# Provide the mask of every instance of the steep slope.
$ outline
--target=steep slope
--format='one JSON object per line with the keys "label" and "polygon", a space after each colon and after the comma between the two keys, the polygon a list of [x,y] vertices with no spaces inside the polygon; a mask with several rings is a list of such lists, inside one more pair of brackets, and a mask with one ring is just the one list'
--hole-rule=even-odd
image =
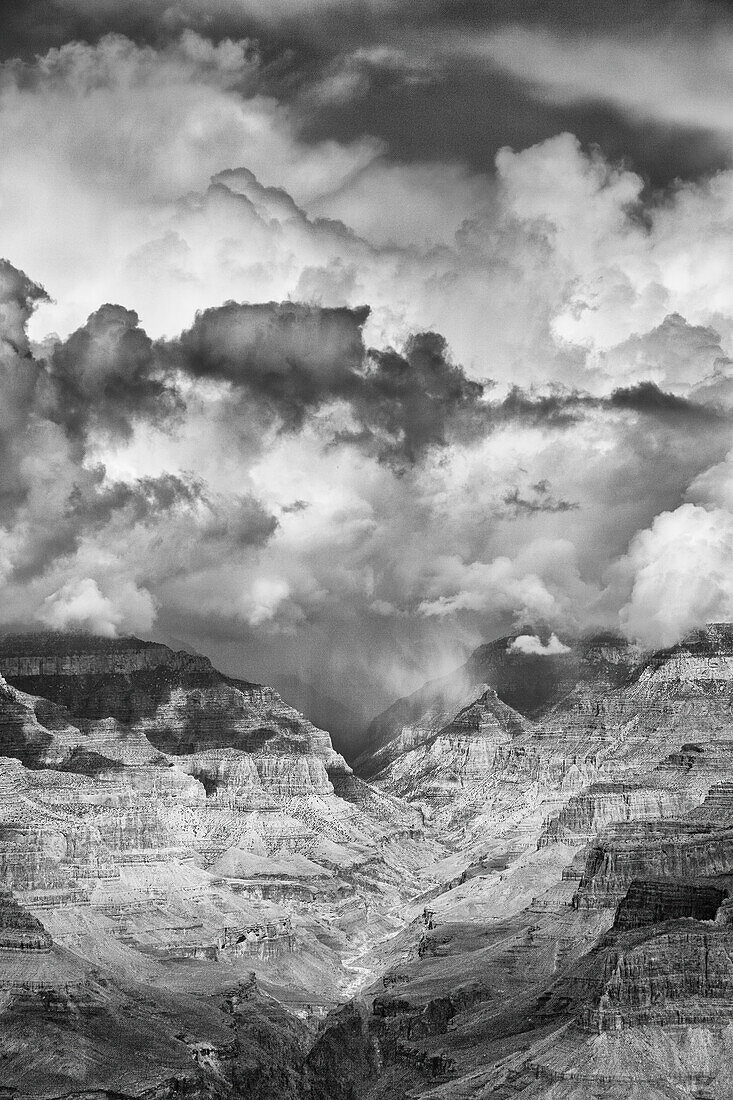
{"label": "steep slope", "polygon": [[449,675],[428,683],[410,696],[399,700],[372,721],[367,731],[364,750],[354,763],[357,773],[366,777],[374,776],[401,754],[437,732],[488,689],[493,690],[501,701],[530,720],[536,720],[581,682],[603,690],[623,684],[639,660],[640,650],[614,634],[595,634],[568,642],[561,652],[529,652],[517,647],[517,639],[523,636],[536,637],[533,627],[524,629],[479,647],[465,664]]}
{"label": "steep slope", "polygon": [[469,705],[463,708],[446,724],[405,749],[402,754],[387,763],[374,779],[396,794],[431,808],[438,808],[475,781],[480,781],[493,771],[502,768],[510,756],[516,740],[530,731],[530,724],[517,712],[502,702],[493,689],[487,689]]}
{"label": "steep slope", "polygon": [[[388,959],[384,980],[368,989],[366,1035],[381,1055],[384,1067],[369,1097],[474,1098],[577,1100],[696,1098],[731,1100],[730,1056],[733,1016],[731,897],[733,885],[733,627],[717,623],[668,650],[644,657],[617,686],[582,680],[486,764],[485,775],[445,791],[434,821],[460,844],[464,870],[424,898]],[[385,768],[379,783],[395,788],[409,770],[400,758]],[[425,781],[418,775],[410,798]]]}
{"label": "steep slope", "polygon": [[[6,636],[0,656],[7,680],[0,678],[0,880],[13,905],[0,906],[0,989],[5,991],[2,1086],[43,1096],[85,1095],[118,1085],[117,1095],[168,1097],[185,1078],[191,1096],[227,1096],[243,1066],[232,1054],[231,1036],[218,998],[257,974],[267,992],[305,1021],[303,1059],[314,1020],[347,995],[355,977],[348,960],[355,947],[393,932],[405,897],[419,888],[416,872],[432,848],[419,831],[420,813],[358,780],[328,738],[269,688],[222,676],[203,658],[133,639],[99,639],[85,635]],[[62,1067],[57,1038],[43,1034],[43,1004],[56,998],[58,1036],[65,1027],[97,1052],[80,1075]],[[275,1047],[293,1026],[273,1001]],[[101,1041],[96,1020],[102,1012],[108,1036],[119,1026],[119,1039]],[[133,1070],[122,1067],[136,1044],[142,1053]],[[48,1043],[29,1061],[24,1042]],[[264,1052],[262,1072],[272,1068],[271,1056]],[[187,1039],[176,1038],[184,1018]],[[304,1089],[301,1066],[295,1093]]]}
{"label": "steep slope", "polygon": [[[149,651],[145,643],[99,644],[106,671],[94,665],[94,640],[67,642],[71,652],[5,654],[3,660],[33,658],[0,693],[0,875],[9,894],[0,899],[0,1064],[20,1096],[120,1095],[273,1100],[515,1099],[594,1100],[730,1100],[733,1017],[733,627],[722,623],[696,633],[672,649],[634,659],[633,649],[587,639],[572,673],[543,684],[544,708],[529,718],[482,682],[478,694],[392,753],[383,754],[375,783],[360,781],[319,732],[268,689],[219,676],[204,659]],[[89,1053],[81,1076],[61,1050],[65,1034]],[[18,690],[18,685],[41,690],[48,673],[50,700]]]}

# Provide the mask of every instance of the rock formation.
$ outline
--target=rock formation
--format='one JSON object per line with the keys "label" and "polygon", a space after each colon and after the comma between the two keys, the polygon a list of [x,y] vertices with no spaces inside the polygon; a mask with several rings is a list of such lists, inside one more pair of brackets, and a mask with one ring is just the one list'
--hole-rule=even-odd
{"label": "rock formation", "polygon": [[[0,886],[0,982],[24,990],[23,1027],[49,996],[58,1001],[59,1018],[97,1011],[101,998],[115,1017],[138,999],[137,982],[148,984],[158,1014],[170,993],[186,998],[192,986],[214,994],[255,971],[301,1015],[326,1011],[352,979],[344,964],[346,942],[362,937],[366,897],[373,897],[377,923],[380,902],[396,904],[411,882],[411,870],[396,865],[395,850],[410,847],[421,819],[417,811],[365,785],[332,748],[328,734],[313,726],[269,688],[222,676],[203,658],[132,639],[49,634],[5,637],[0,652]],[[142,1061],[133,1075],[121,1071],[126,1035],[79,1078],[79,1088],[134,1096],[157,1088],[156,1097],[211,1077],[235,1080],[224,1022],[207,1032],[206,1013],[196,1005],[172,1012],[169,1038],[141,1038]],[[49,1095],[75,1095],[71,1073],[57,1071],[52,1045],[31,1076],[7,1064],[2,1085],[21,1091],[42,1082]],[[184,1054],[170,1055],[187,1014],[192,1038]],[[16,996],[6,1009],[11,1033],[21,1006]],[[160,1056],[162,1076],[145,1067]],[[220,1096],[201,1085],[201,1096]]]}
{"label": "rock formation", "polygon": [[[268,688],[220,675],[205,659],[136,640],[51,635],[5,638],[0,651],[0,997],[2,1087],[17,1097],[192,1097],[196,1100],[388,1100],[407,1095],[425,1100],[629,1100],[732,1100],[733,1039],[733,627],[719,623],[660,653],[644,654],[610,636],[586,638],[548,652],[523,652],[513,636],[480,648],[458,676],[430,685],[376,720],[360,778],[331,747],[330,739]],[[70,1046],[87,1052],[79,1064],[64,1053]]]}
{"label": "rock formation", "polygon": [[[730,975],[733,874],[733,627],[718,623],[666,651],[645,655],[606,639],[585,639],[561,655],[537,657],[547,671],[523,690],[511,638],[476,652],[494,654],[484,681],[463,674],[451,700],[447,684],[430,685],[375,722],[376,748],[360,765],[380,786],[420,805],[463,858],[445,860],[446,884],[430,895],[429,922],[414,931],[409,952],[384,975],[384,988],[374,985],[369,1031],[389,1066],[370,1095],[387,1097],[398,1079],[414,1096],[585,1099],[635,1096],[727,1098],[733,1011]],[[486,702],[486,684],[492,678],[496,693],[515,708],[510,737],[487,753],[477,723],[466,725],[460,753],[453,752],[456,718]]]}

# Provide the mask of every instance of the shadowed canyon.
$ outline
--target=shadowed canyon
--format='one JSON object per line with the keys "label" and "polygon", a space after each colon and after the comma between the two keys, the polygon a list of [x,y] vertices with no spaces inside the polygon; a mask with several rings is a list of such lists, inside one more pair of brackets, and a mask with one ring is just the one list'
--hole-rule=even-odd
{"label": "shadowed canyon", "polygon": [[220,674],[206,658],[137,639],[49,633],[6,636],[0,640],[0,1097],[16,1100],[399,1100],[510,1100],[725,1099],[733,1088],[733,624],[713,624],[664,651],[646,652],[609,633],[549,645],[525,633],[482,645],[462,668],[397,702],[370,724],[361,754],[350,766],[315,725],[269,688]]}

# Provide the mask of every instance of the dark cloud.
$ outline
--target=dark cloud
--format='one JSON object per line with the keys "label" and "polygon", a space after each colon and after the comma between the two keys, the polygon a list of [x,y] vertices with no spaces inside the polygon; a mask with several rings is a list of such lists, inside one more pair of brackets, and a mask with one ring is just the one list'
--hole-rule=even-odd
{"label": "dark cloud", "polygon": [[36,305],[49,299],[45,289],[33,281],[23,272],[14,267],[7,259],[0,259],[0,345],[17,355],[27,355],[29,350],[26,326]]}
{"label": "dark cloud", "polygon": [[159,524],[179,524],[182,535],[189,537],[191,550],[197,542],[223,545],[232,553],[244,548],[264,545],[276,529],[279,521],[257,499],[247,494],[218,500],[197,478],[164,473],[156,477],[142,477],[129,482],[110,481],[103,466],[90,469],[80,468],[68,495],[59,499],[57,512],[52,515],[49,523],[37,522],[32,543],[22,543],[19,552],[12,561],[8,579],[21,584],[41,574],[57,559],[67,557],[75,552],[83,541],[101,533],[117,530],[122,538],[137,527],[155,528]]}
{"label": "dark cloud", "polygon": [[279,520],[266,510],[262,503],[251,496],[244,496],[232,501],[227,501],[225,506],[212,509],[210,520],[202,525],[202,535],[205,540],[222,542],[230,546],[234,550],[264,545],[277,529]]}
{"label": "dark cloud", "polygon": [[563,429],[572,426],[582,418],[583,410],[593,401],[586,395],[555,386],[548,387],[550,392],[529,391],[515,385],[494,411],[498,420]]}
{"label": "dark cloud", "polygon": [[593,410],[616,410],[639,414],[660,421],[684,422],[690,428],[729,423],[729,418],[718,405],[689,399],[663,390],[655,382],[643,381],[632,386],[616,388],[608,397],[598,397],[578,391],[551,385],[549,393],[514,386],[504,400],[493,408],[498,419],[560,429],[570,427]]}
{"label": "dark cloud", "polygon": [[141,478],[131,482],[109,482],[103,465],[88,469],[80,465],[73,473],[74,478],[67,495],[60,484],[56,511],[48,517],[50,522],[45,523],[43,515],[37,518],[32,543],[22,542],[13,560],[8,579],[22,584],[41,574],[57,559],[69,556],[77,550],[81,542],[115,523],[129,532],[138,524],[155,524],[163,516],[171,516],[178,508],[190,505],[203,497],[203,487],[194,481],[168,474],[155,478]]}
{"label": "dark cloud", "polygon": [[619,388],[613,391],[608,401],[609,407],[638,412],[658,419],[673,420],[683,420],[689,424],[697,424],[701,427],[723,421],[729,422],[729,418],[715,405],[703,404],[662,390],[653,382],[641,382],[633,386]]}
{"label": "dark cloud", "polygon": [[198,315],[193,326],[164,351],[170,362],[194,377],[226,381],[270,407],[288,430],[300,427],[307,412],[330,400],[351,397],[357,387],[364,351],[361,329],[369,313],[369,309],[323,308],[293,303],[239,304],[230,302],[219,308],[207,310]]}
{"label": "dark cloud", "polygon": [[462,369],[450,361],[444,337],[431,332],[411,336],[402,355],[391,349],[365,351],[361,330],[369,309],[325,308],[292,303],[253,305],[229,303],[222,307],[205,311],[179,340],[163,348],[163,354],[178,368],[195,377],[224,380],[278,417],[285,431],[300,429],[308,414],[331,402],[347,402],[358,428],[337,433],[338,440],[362,445],[386,459],[414,463],[430,446],[444,446],[450,437],[475,436],[485,425],[484,384],[468,379]]}
{"label": "dark cloud", "polygon": [[530,487],[530,493],[523,495],[518,487],[511,490],[504,495],[503,502],[511,514],[516,515],[532,516],[542,513],[562,513],[576,510],[580,507],[579,503],[557,498],[551,494],[549,483],[545,478]]}
{"label": "dark cloud", "polygon": [[[411,335],[401,353],[392,348],[366,350],[361,333],[369,309],[328,308],[294,303],[230,304],[200,313],[193,326],[177,340],[156,346],[169,371],[177,370],[196,378],[226,381],[239,401],[260,407],[261,415],[276,420],[283,431],[299,431],[309,416],[325,406],[340,402],[347,406],[354,426],[335,430],[333,442],[357,446],[396,467],[415,464],[432,448],[473,441],[500,427],[515,424],[565,431],[593,412],[612,411],[635,413],[655,421],[683,422],[693,429],[720,422],[723,415],[717,406],[707,405],[661,390],[653,381],[617,389],[605,398],[557,386],[526,390],[514,385],[502,400],[490,401],[486,393],[493,383],[471,380],[451,359],[445,339],[433,331]],[[572,507],[569,502],[556,502],[557,510]],[[519,497],[512,505],[518,510],[523,506]]]}
{"label": "dark cloud", "polygon": [[105,482],[105,469],[98,466],[91,474],[92,478],[83,485],[75,484],[67,499],[66,516],[74,526],[82,530],[103,526],[115,515],[123,511],[131,524],[147,522],[181,504],[191,505],[204,498],[204,486],[193,478],[186,479],[167,473],[155,478],[143,477],[131,483],[117,482],[110,485]]}
{"label": "dark cloud", "polygon": [[[569,129],[585,144],[597,144],[612,161],[621,157],[636,166],[655,186],[720,167],[729,162],[729,149],[712,134],[695,127],[680,131],[648,119],[640,121],[602,102],[552,104],[538,100],[530,83],[434,48],[458,35],[470,39],[510,24],[560,36],[604,33],[629,42],[664,32],[694,41],[718,27],[721,34],[732,25],[730,6],[717,0],[644,0],[623,11],[604,0],[571,0],[527,4],[523,0],[445,3],[441,0],[392,0],[374,3],[345,0],[304,5],[298,0],[191,0],[51,0],[4,0],[0,14],[0,56],[29,58],[71,40],[96,41],[107,32],[124,34],[139,42],[161,47],[188,27],[216,41],[241,37],[257,39],[263,60],[262,91],[289,105],[298,114],[301,135],[309,142],[331,139],[347,141],[368,134],[383,139],[394,158],[411,161],[456,158],[482,171],[492,171],[495,152],[505,145],[524,147]],[[394,50],[424,54],[426,42],[433,44],[434,58],[424,65],[431,77],[416,81],[414,60],[405,63],[403,72],[394,63]],[[351,94],[332,97],[311,94],[337,73],[348,71]]]}
{"label": "dark cloud", "polygon": [[[203,561],[220,552],[231,554],[266,543],[277,527],[277,519],[250,493],[219,496],[194,475],[183,473],[142,476],[126,481],[111,479],[103,465],[89,463],[90,445],[104,439],[127,440],[136,424],[144,422],[166,428],[184,411],[161,351],[138,325],[137,314],[120,306],[104,305],[65,341],[58,341],[44,358],[33,357],[25,329],[35,305],[47,297],[44,290],[5,260],[0,263],[0,538],[5,537],[3,573],[5,584],[26,586],[97,539],[121,546],[137,531],[149,530],[154,539],[162,525],[177,533],[188,562],[199,547]],[[181,567],[168,560],[169,571]]]}
{"label": "dark cloud", "polygon": [[365,430],[378,439],[383,433],[388,437],[380,449],[383,456],[398,458],[413,464],[431,446],[445,446],[449,438],[464,439],[476,436],[486,426],[485,385],[467,378],[463,370],[451,362],[445,339],[438,334],[430,332],[412,336],[408,341],[403,356],[392,350],[369,352],[370,367],[363,379],[363,387],[354,402],[354,411]]}
{"label": "dark cloud", "polygon": [[44,290],[6,260],[0,260],[0,521],[5,513],[13,511],[24,499],[27,491],[27,483],[21,468],[22,459],[29,441],[28,436],[30,420],[36,400],[41,373],[30,353],[26,327],[35,305],[49,298]]}
{"label": "dark cloud", "polygon": [[[513,390],[494,398],[490,383],[469,378],[437,332],[417,332],[400,348],[367,349],[362,335],[368,309],[327,308],[290,302],[227,305],[204,311],[178,339],[151,341],[128,309],[106,305],[42,359],[33,357],[23,327],[43,290],[6,265],[0,302],[5,318],[0,345],[0,442],[9,458],[0,471],[0,484],[10,495],[0,515],[1,567],[16,619],[26,605],[39,622],[74,624],[82,611],[107,630],[149,629],[160,607],[162,623],[220,632],[221,645],[247,631],[248,660],[289,662],[312,630],[322,632],[324,668],[335,645],[355,664],[354,681],[388,675],[369,669],[387,644],[409,649],[416,619],[464,616],[480,630],[515,608],[551,606],[561,616],[595,598],[603,569],[623,554],[635,532],[661,510],[677,508],[692,480],[721,461],[729,448],[729,420],[718,407],[669,392],[649,380],[598,395],[558,386]],[[93,462],[104,451],[138,463],[138,476],[121,479]],[[176,473],[144,473],[139,447],[148,434],[156,461],[167,454]],[[701,371],[717,360],[717,344],[703,330],[691,333],[677,322],[675,330],[705,345]],[[172,420],[181,432],[158,435]],[[357,657],[348,643],[359,636]]]}
{"label": "dark cloud", "polygon": [[177,407],[177,395],[162,371],[151,340],[139,326],[137,313],[118,305],[106,304],[90,316],[85,325],[72,334],[66,341],[58,343],[44,364],[48,381],[46,395],[48,416],[65,427],[71,435],[82,436],[93,429],[124,438],[130,436],[134,420],[143,417],[161,421],[170,417]]}

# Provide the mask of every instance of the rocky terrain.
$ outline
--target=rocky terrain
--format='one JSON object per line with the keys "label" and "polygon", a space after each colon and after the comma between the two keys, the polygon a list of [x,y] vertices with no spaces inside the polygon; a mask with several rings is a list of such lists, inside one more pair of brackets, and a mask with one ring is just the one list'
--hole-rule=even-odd
{"label": "rocky terrain", "polygon": [[648,655],[610,635],[551,642],[526,631],[480,648],[462,670],[397,703],[371,725],[370,744],[352,770],[322,732],[268,688],[223,676],[205,659],[136,640],[60,635],[7,636],[0,644],[0,985],[0,1097],[165,1100],[169,1097],[353,1100],[488,1098],[727,1100],[733,1091],[733,626],[721,623],[697,632],[672,649]]}
{"label": "rocky terrain", "polygon": [[[241,1019],[272,1013],[273,1042],[307,1048],[315,1022],[345,997],[359,971],[348,967],[349,954],[370,936],[386,936],[400,925],[391,914],[417,886],[426,847],[420,812],[357,779],[327,737],[269,688],[219,675],[206,659],[132,639],[38,635],[5,637],[0,648],[0,877],[0,977],[5,1025],[0,1046],[0,1096],[99,1096],[238,1095],[238,1079],[246,1080],[235,1036]],[[252,1074],[280,1061],[273,1050],[266,1055],[242,1054]]]}
{"label": "rocky terrain", "polygon": [[[471,705],[460,694],[457,714],[445,722],[446,684],[434,684],[395,706],[372,725],[381,740],[364,766],[379,787],[417,804],[453,854],[443,859],[445,886],[423,896],[423,909],[380,979],[365,990],[370,1039],[382,1053],[385,1067],[369,1096],[545,1098],[696,1097],[700,1100],[733,1096],[730,1074],[733,1002],[730,983],[733,810],[733,627],[721,623],[694,634],[668,651],[645,655],[610,637],[579,639],[564,652],[535,658],[552,663],[562,690],[552,690],[549,677],[521,695],[521,668],[532,669],[512,638],[482,648],[465,668],[485,671]],[[507,683],[518,706],[509,712]]]}

